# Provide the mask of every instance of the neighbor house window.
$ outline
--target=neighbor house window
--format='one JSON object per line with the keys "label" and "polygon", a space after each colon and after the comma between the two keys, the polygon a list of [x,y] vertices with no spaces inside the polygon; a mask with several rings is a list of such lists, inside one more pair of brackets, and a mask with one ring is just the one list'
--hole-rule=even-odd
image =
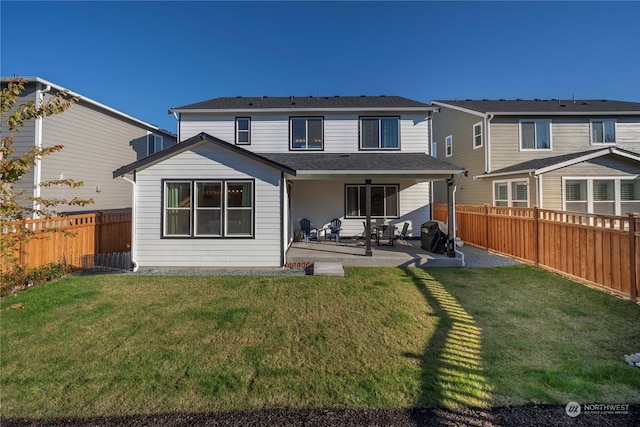
{"label": "neighbor house window", "polygon": [[290,118],[290,139],[291,137],[290,148],[293,150],[323,150],[323,118],[301,118]]}
{"label": "neighbor house window", "polygon": [[240,117],[236,119],[236,145],[250,145],[251,141],[250,135],[251,119],[246,117]]}
{"label": "neighbor house window", "polygon": [[446,157],[448,157],[452,156],[452,136],[450,135],[445,138],[445,143]]}
{"label": "neighbor house window", "polygon": [[434,141],[431,145],[431,156],[435,158],[437,157],[437,143],[435,142]]}
{"label": "neighbor house window", "polygon": [[[398,185],[371,185],[371,216],[378,218],[397,218],[399,215],[399,208]],[[345,217],[350,218],[362,218],[366,217],[366,186],[362,185],[347,185],[345,193],[346,197],[346,208]]]}
{"label": "neighbor house window", "polygon": [[565,211],[618,216],[640,211],[640,178],[636,177],[632,179],[624,178],[599,178],[573,178],[563,179],[564,186],[563,202]]}
{"label": "neighbor house window", "polygon": [[147,137],[147,145],[148,153],[146,154],[150,155],[162,150],[163,148],[163,137],[155,134],[148,134]]}
{"label": "neighbor house window", "polygon": [[473,126],[473,149],[477,148],[482,147],[482,123],[480,122]]}
{"label": "neighbor house window", "polygon": [[616,143],[616,121],[611,119],[605,120],[592,120],[590,132],[591,136],[591,143],[593,144]]}
{"label": "neighbor house window", "polygon": [[360,120],[360,149],[400,149],[399,121],[399,117],[362,117]]}
{"label": "neighbor house window", "polygon": [[529,196],[528,181],[524,180],[510,180],[506,181],[494,182],[494,206],[513,207],[529,207]]}
{"label": "neighbor house window", "polygon": [[254,181],[232,180],[193,180],[171,181],[164,181],[163,232],[163,237],[253,237],[255,211],[254,206]]}
{"label": "neighbor house window", "polygon": [[520,120],[520,150],[551,150],[551,122],[548,120]]}

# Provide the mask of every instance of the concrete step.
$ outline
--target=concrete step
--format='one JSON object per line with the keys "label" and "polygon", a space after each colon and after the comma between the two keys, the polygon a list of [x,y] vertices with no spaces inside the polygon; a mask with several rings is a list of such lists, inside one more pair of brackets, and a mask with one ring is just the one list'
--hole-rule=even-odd
{"label": "concrete step", "polygon": [[342,264],[338,262],[314,262],[313,269],[313,275],[324,276],[337,276],[344,277],[344,272]]}

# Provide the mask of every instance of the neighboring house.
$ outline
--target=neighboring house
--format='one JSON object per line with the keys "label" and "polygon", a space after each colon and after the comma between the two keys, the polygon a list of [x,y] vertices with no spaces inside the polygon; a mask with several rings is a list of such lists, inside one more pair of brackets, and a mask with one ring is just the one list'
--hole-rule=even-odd
{"label": "neighboring house", "polygon": [[[112,171],[123,164],[137,160],[176,143],[176,135],[73,92],[68,91],[71,96],[78,96],[80,100],[63,113],[28,121],[15,134],[15,144],[16,154],[23,153],[36,146],[64,145],[63,149],[56,153],[45,156],[17,183],[17,188],[25,191],[25,195],[48,198],[92,198],[95,203],[83,207],[77,206],[67,207],[60,205],[58,209],[68,212],[123,209],[132,207],[130,185],[121,180],[112,180]],[[34,102],[39,105],[49,97],[65,88],[38,77],[26,77],[27,83],[18,103]],[[84,186],[74,189],[61,186],[41,187],[40,182],[57,179],[71,179],[84,182]],[[2,133],[6,132],[6,117],[2,116]],[[2,87],[5,88],[10,78],[2,78]]]}
{"label": "neighboring house", "polygon": [[[433,154],[439,158],[460,165],[469,171],[468,176],[461,181],[456,190],[456,203],[464,204],[521,207],[538,207],[547,209],[615,215],[623,215],[640,210],[640,103],[606,100],[483,100],[445,101],[431,101],[439,110],[433,117]],[[446,202],[446,196],[442,186],[436,183],[434,187],[434,201]]]}
{"label": "neighboring house", "polygon": [[435,159],[427,154],[430,144],[430,117],[435,108],[423,103],[396,96],[364,96],[360,97],[286,97],[218,98],[169,110],[179,116],[180,144],[115,171],[114,176],[134,177],[134,213],[133,258],[139,267],[186,266],[283,266],[286,261],[286,252],[302,219],[307,218],[320,230],[334,218],[342,219],[342,237],[362,234],[366,214],[366,182],[370,180],[372,218],[398,224],[410,223],[409,233],[419,237],[421,224],[431,219],[429,181],[456,177],[464,170],[447,162]]}

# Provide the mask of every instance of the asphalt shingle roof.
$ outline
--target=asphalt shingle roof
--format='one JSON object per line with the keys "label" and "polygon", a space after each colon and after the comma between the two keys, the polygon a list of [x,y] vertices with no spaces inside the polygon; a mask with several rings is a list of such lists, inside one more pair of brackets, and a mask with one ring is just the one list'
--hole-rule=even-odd
{"label": "asphalt shingle roof", "polygon": [[640,113],[640,103],[623,101],[609,100],[566,100],[562,100],[555,99],[551,100],[434,100],[433,102],[443,103],[484,113],[502,113],[504,114],[521,112],[526,113],[583,113],[606,112],[631,112]]}
{"label": "asphalt shingle roof", "polygon": [[275,109],[344,108],[364,109],[369,108],[431,108],[428,104],[397,96],[352,96],[288,97],[221,97],[179,107],[174,108],[170,110],[227,109]]}
{"label": "asphalt shingle roof", "polygon": [[289,152],[287,153],[259,153],[259,155],[277,163],[285,165],[297,171],[331,170],[340,171],[422,171],[461,171],[463,168],[433,157],[425,153],[403,153],[399,152],[383,153],[342,153],[308,152],[300,153]]}

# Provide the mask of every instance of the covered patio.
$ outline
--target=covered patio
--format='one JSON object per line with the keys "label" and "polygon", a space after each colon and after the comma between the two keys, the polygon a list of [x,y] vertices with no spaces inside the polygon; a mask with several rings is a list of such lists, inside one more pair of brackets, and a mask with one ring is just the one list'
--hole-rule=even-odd
{"label": "covered patio", "polygon": [[307,243],[303,242],[293,242],[286,253],[287,264],[301,264],[319,262],[333,262],[340,263],[344,266],[391,267],[463,267],[463,260],[459,253],[454,257],[449,257],[445,254],[435,254],[422,249],[419,240],[409,240],[405,242],[400,240],[394,246],[382,245],[378,246],[374,243],[371,247],[372,253],[371,257],[365,254],[365,247],[366,243],[364,239],[348,239],[344,238],[338,243],[331,241],[319,241],[311,240]]}

